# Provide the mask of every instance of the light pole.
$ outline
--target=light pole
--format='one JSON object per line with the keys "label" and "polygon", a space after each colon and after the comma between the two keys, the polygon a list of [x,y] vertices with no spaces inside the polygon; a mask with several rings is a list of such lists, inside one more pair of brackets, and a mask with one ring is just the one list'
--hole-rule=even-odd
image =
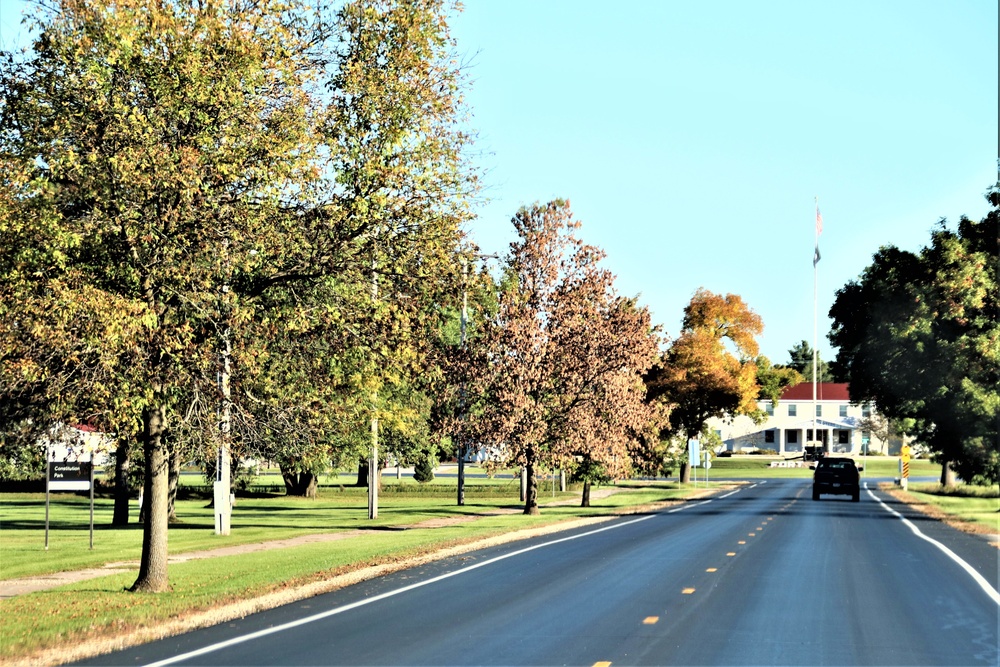
{"label": "light pole", "polygon": [[[459,437],[458,460],[457,506],[465,506],[465,459],[467,455],[465,427]],[[460,324],[460,348],[465,353],[467,342],[467,329],[468,317],[467,294],[468,260],[463,260],[463,297]],[[466,391],[464,377],[461,393],[461,408],[463,421],[467,421]],[[471,259],[497,259],[497,254],[486,254],[474,253]]]}

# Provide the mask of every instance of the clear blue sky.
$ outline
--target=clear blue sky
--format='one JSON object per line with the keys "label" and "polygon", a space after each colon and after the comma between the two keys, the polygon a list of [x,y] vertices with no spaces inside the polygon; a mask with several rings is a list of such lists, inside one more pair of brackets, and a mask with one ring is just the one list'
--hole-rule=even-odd
{"label": "clear blue sky", "polygon": [[878,248],[886,243],[917,251],[939,218],[983,217],[989,208],[982,195],[997,178],[998,133],[998,21],[996,0],[763,2],[642,0],[611,3],[576,0],[471,0],[451,24],[461,52],[469,62],[469,94],[490,201],[471,233],[484,252],[503,251],[514,235],[509,220],[521,205],[558,197],[570,198],[585,241],[604,247],[621,292],[639,297],[670,336],[677,336],[684,308],[697,288],[740,294],[763,319],[762,351],[776,363],[788,362],[788,348],[813,336],[814,197],[824,219],[819,268],[819,348],[824,359],[831,359],[826,316],[837,289],[860,274]]}
{"label": "clear blue sky", "polygon": [[[579,0],[467,0],[465,11],[453,18],[452,28],[471,83],[467,94],[488,198],[470,232],[484,253],[504,252],[514,235],[509,220],[521,205],[559,197],[571,199],[585,241],[604,248],[622,294],[638,295],[670,336],[677,336],[684,307],[697,288],[740,294],[765,321],[762,352],[780,364],[796,341],[812,339],[814,196],[824,217],[819,270],[819,347],[825,360],[834,355],[825,338],[834,290],[859,275],[881,244],[918,250],[939,218],[982,217],[989,208],[982,195],[997,178],[998,134],[998,12],[996,0],[736,1],[624,0],[614,3]],[[8,48],[18,39],[20,0],[0,0],[0,46]]]}

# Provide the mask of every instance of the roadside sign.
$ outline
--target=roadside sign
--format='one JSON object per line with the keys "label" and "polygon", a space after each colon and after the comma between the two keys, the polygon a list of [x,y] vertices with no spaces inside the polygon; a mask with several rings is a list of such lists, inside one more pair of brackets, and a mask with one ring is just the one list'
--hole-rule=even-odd
{"label": "roadside sign", "polygon": [[901,452],[900,454],[901,458],[904,463],[908,463],[911,458],[911,447],[908,445],[903,445],[901,448]]}
{"label": "roadside sign", "polygon": [[50,490],[90,490],[92,483],[92,463],[75,461],[48,462],[48,485]]}
{"label": "roadside sign", "polygon": [[699,467],[701,455],[700,450],[700,442],[696,439],[689,439],[688,444],[689,466],[692,467]]}
{"label": "roadside sign", "polygon": [[[45,521],[45,550],[48,551],[49,541],[50,491],[90,491],[90,549],[93,549],[94,527],[94,477],[93,456],[92,452],[90,462],[78,461],[58,461],[48,460],[47,465],[46,486]],[[50,450],[46,457],[53,458],[56,454]]]}

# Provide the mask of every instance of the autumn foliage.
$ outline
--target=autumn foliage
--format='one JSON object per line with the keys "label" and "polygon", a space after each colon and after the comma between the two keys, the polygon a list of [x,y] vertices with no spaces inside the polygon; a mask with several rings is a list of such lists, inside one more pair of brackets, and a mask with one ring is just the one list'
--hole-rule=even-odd
{"label": "autumn foliage", "polygon": [[[663,437],[694,438],[701,436],[708,418],[742,414],[752,415],[758,411],[757,402],[760,391],[757,360],[759,348],[755,338],[764,330],[761,318],[748,307],[739,295],[718,295],[700,288],[685,309],[682,331],[647,377],[650,399],[669,406],[669,428],[663,433]],[[682,478],[686,469],[682,465]]]}
{"label": "autumn foliage", "polygon": [[526,514],[538,513],[536,476],[540,467],[578,467],[582,474],[597,469],[609,477],[624,477],[630,469],[628,446],[649,419],[641,376],[655,359],[658,341],[646,310],[614,292],[612,274],[598,265],[604,253],[575,236],[580,227],[565,200],[521,209],[512,221],[520,237],[511,247],[498,300],[498,311],[469,355],[470,386],[478,401],[472,413],[471,435],[503,462],[527,469]]}

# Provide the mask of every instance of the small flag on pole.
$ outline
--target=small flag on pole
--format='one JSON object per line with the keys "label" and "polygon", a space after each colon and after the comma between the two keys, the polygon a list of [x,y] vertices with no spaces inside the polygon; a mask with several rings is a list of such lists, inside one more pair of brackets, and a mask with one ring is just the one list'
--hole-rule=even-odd
{"label": "small flag on pole", "polygon": [[823,220],[817,204],[816,209],[816,241],[813,264],[815,268],[821,258],[818,240],[823,228]]}

